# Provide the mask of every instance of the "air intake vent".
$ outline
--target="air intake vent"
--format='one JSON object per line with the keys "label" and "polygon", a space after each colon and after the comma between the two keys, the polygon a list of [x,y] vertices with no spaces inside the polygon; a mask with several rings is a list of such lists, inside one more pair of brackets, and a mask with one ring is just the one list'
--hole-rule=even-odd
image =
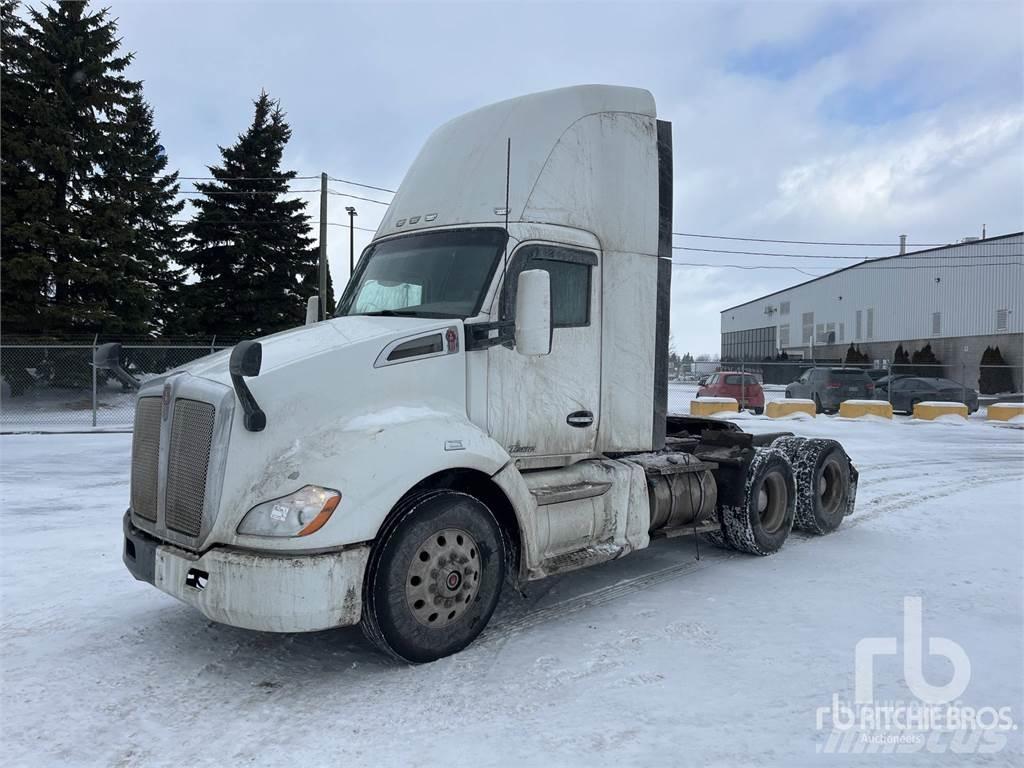
{"label": "air intake vent", "polygon": [[208,403],[179,398],[175,400],[167,470],[167,486],[165,504],[165,523],[168,528],[191,537],[198,537],[201,530],[215,415],[215,407]]}
{"label": "air intake vent", "polygon": [[131,491],[131,511],[139,517],[155,523],[157,515],[158,474],[161,418],[161,397],[143,397],[137,401],[132,444]]}

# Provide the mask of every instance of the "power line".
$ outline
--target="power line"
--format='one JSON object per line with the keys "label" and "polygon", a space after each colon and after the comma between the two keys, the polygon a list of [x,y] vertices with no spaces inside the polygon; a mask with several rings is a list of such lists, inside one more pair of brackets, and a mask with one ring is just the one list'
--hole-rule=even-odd
{"label": "power line", "polygon": [[[860,260],[864,263],[890,259],[895,257],[878,257],[844,256],[813,254],[798,254],[771,252],[761,252],[738,250],[699,248],[683,246],[672,246],[672,250],[677,250],[712,253],[791,258],[834,260]],[[987,254],[972,256],[965,256],[961,254],[937,254],[933,255],[920,255],[915,258],[922,259],[953,259],[1002,257],[1013,256],[1017,254]],[[912,257],[916,255],[908,253],[900,256],[899,258]],[[1021,247],[1017,243],[1006,243],[1017,247]]]}
{"label": "power line", "polygon": [[341,192],[328,188],[328,194],[345,197],[386,206],[390,205],[391,203],[374,199]]}
{"label": "power line", "polygon": [[319,179],[319,176],[285,176],[263,177],[215,177],[211,176],[205,177],[189,177],[179,176],[176,180],[187,181],[279,181],[302,180],[310,180]]}
{"label": "power line", "polygon": [[299,189],[295,190],[285,190],[281,191],[267,190],[250,190],[246,191],[226,190],[186,190],[175,192],[176,195],[266,195],[293,194],[320,193],[320,189]]}
{"label": "power line", "polygon": [[825,259],[846,260],[865,260],[865,257],[859,256],[811,255],[813,254],[796,254],[765,252],[744,251],[738,250],[712,249],[680,246],[673,245],[672,249],[677,250],[745,255],[782,257],[787,258]]}
{"label": "power line", "polygon": [[329,180],[354,186],[395,194],[397,190],[352,181],[334,177],[328,176]]}
{"label": "power line", "polygon": [[[256,226],[273,225],[293,223],[291,220],[217,220],[211,221],[205,220],[200,223],[214,225],[251,225]],[[345,228],[349,228],[348,223],[334,222],[327,222],[327,226],[332,226]],[[196,219],[184,219],[178,218],[171,221],[188,224],[195,223]],[[372,233],[378,231],[374,228],[354,226],[354,229]],[[319,225],[319,220],[310,220],[307,224],[314,225]]]}
{"label": "power line", "polygon": [[[874,266],[852,265],[846,269],[871,270],[903,270],[926,269],[931,270],[969,268],[985,268],[1005,266],[1024,266],[1024,262],[998,262],[989,264],[977,264],[915,265]],[[748,265],[717,263],[697,263],[673,261],[672,266],[683,266],[717,268],[732,268],[745,270],[766,269],[782,269],[796,271],[816,277],[837,274],[845,269],[837,270],[818,275],[813,275],[800,268],[789,265]]]}
{"label": "power line", "polygon": [[[715,239],[790,244],[842,246],[877,247],[900,247],[898,242],[879,243],[865,242],[810,241],[760,238],[677,232],[672,232],[676,236]],[[951,243],[915,243],[906,247],[938,247],[946,245],[954,245]]]}

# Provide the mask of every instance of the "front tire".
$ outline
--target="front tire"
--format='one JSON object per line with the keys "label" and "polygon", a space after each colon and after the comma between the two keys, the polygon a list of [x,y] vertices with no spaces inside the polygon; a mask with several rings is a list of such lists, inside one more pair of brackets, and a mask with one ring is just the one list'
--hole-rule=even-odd
{"label": "front tire", "polygon": [[481,500],[464,493],[444,490],[428,492],[407,502],[395,523],[389,528],[371,556],[364,585],[364,604],[361,625],[365,635],[384,652],[411,663],[429,662],[457,652],[469,645],[484,629],[496,606],[505,572],[505,555],[501,529],[488,507]]}

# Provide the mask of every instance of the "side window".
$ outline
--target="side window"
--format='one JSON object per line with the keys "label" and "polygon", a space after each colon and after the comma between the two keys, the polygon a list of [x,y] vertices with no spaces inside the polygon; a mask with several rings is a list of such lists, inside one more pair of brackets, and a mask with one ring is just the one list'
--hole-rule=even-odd
{"label": "side window", "polygon": [[514,318],[515,297],[519,272],[531,269],[541,269],[549,272],[551,296],[553,328],[581,327],[590,325],[590,307],[592,288],[592,269],[598,265],[597,256],[591,252],[552,245],[527,245],[518,250],[512,260],[508,273],[502,303],[502,319],[509,320]]}
{"label": "side window", "polygon": [[527,265],[527,269],[543,269],[550,273],[550,283],[553,326],[557,328],[582,327],[589,324],[591,288],[591,266],[587,264],[543,258],[531,258]]}

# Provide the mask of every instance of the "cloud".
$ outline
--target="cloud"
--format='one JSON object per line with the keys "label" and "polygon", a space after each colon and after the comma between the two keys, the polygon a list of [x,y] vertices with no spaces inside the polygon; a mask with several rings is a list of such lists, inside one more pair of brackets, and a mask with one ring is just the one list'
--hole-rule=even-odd
{"label": "cloud", "polygon": [[[301,175],[329,174],[393,188],[432,129],[460,112],[510,96],[577,83],[600,82],[644,86],[656,95],[660,116],[674,122],[676,231],[791,239],[892,241],[907,231],[913,240],[944,242],[987,227],[992,234],[1021,228],[1024,7],[1019,2],[927,3],[603,3],[595,4],[345,3],[115,3],[125,46],[137,52],[131,74],[143,78],[168,154],[185,175],[203,175],[204,165],[218,160],[216,144],[230,144],[251,118],[251,101],[263,87],[283,104],[294,133],[285,159]],[[719,310],[807,278],[796,271],[681,267],[674,269],[672,326],[678,348],[696,353],[719,348]],[[708,254],[683,259],[679,261],[793,265],[815,272],[836,263]],[[329,257],[339,290],[348,272],[348,231],[335,225],[329,229]],[[327,219],[344,225],[347,203],[359,209],[358,225],[373,227],[380,218],[379,206],[332,196]],[[676,243],[735,249],[736,243],[680,239]],[[849,255],[850,250],[811,247],[804,253]],[[356,251],[367,245],[370,233],[356,232]],[[309,195],[312,216],[319,216],[316,195]],[[744,250],[796,250],[768,245]]]}

